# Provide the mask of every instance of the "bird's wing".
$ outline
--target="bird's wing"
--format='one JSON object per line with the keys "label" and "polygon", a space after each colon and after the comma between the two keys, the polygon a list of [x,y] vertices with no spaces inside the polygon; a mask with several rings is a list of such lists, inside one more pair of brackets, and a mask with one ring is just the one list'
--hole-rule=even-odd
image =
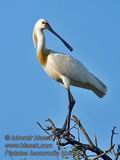
{"label": "bird's wing", "polygon": [[71,56],[59,53],[55,53],[53,54],[49,54],[47,63],[55,68],[58,72],[67,77],[71,80],[73,80],[77,82],[83,83],[87,83],[92,85],[100,90],[105,93],[106,93],[107,88],[106,87],[98,78],[88,71],[88,69],[79,61]]}
{"label": "bird's wing", "polygon": [[78,81],[80,81],[86,83],[88,80],[90,72],[87,69],[84,65],[77,60],[71,56],[68,55],[55,53],[56,54],[51,54],[48,56],[48,60],[47,63],[52,66],[60,73],[65,76],[66,76],[71,79]]}

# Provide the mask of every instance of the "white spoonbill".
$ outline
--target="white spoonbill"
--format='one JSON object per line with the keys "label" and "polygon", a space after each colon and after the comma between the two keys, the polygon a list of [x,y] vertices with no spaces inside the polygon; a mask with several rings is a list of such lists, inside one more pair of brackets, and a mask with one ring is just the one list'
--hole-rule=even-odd
{"label": "white spoonbill", "polygon": [[81,62],[69,55],[68,55],[51,50],[46,48],[46,43],[44,34],[43,30],[46,29],[48,29],[50,31],[59,38],[70,51],[72,51],[73,50],[71,46],[53,30],[47,21],[43,19],[39,19],[36,23],[33,30],[33,39],[34,45],[37,50],[37,57],[39,62],[42,66],[46,73],[52,78],[62,84],[65,88],[67,90],[69,103],[68,108],[68,114],[67,116],[64,124],[63,127],[64,130],[68,131],[70,127],[70,119],[72,110],[75,103],[74,97],[72,95],[70,91],[70,87],[71,85],[74,86],[87,89],[93,91],[97,96],[101,98],[106,94],[107,88],[99,79],[90,72],[88,70]]}

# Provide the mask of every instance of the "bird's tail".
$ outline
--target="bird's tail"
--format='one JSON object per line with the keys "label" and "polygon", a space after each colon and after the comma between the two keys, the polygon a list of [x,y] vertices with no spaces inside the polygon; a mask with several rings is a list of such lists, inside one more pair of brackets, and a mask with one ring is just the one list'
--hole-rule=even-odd
{"label": "bird's tail", "polygon": [[101,98],[105,95],[106,95],[107,89],[106,85],[101,81],[94,75],[91,73],[95,81],[93,82],[95,82],[93,87],[92,85],[92,90],[95,94]]}
{"label": "bird's tail", "polygon": [[107,94],[104,92],[103,92],[97,88],[96,87],[92,87],[92,90],[97,96],[101,98],[105,95]]}

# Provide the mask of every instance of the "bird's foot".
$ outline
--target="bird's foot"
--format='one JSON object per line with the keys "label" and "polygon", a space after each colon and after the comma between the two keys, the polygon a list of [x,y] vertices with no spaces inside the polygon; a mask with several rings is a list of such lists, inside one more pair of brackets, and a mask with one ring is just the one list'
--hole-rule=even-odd
{"label": "bird's foot", "polygon": [[[50,136],[53,140],[54,141],[55,141],[58,147],[59,150],[60,148],[61,147],[63,143],[65,143],[71,139],[75,139],[75,138],[70,132],[71,129],[67,130],[66,127],[64,128],[65,127],[61,128],[57,128],[54,123],[51,119],[46,120],[51,124],[45,127],[47,128],[44,128],[38,121],[37,124]],[[49,133],[50,130],[51,133]]]}

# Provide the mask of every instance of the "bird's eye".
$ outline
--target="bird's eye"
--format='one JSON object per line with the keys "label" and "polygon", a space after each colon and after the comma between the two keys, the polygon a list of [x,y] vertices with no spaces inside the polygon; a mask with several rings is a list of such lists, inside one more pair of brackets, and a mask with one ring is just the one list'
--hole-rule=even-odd
{"label": "bird's eye", "polygon": [[43,24],[45,24],[44,20],[42,23]]}

